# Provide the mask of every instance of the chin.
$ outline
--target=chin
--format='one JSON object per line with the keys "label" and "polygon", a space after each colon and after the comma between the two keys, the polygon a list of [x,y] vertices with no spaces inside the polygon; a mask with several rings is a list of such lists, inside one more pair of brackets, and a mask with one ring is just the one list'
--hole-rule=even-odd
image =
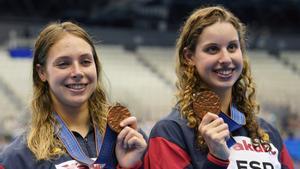
{"label": "chin", "polygon": [[87,103],[88,99],[84,98],[80,99],[78,99],[74,100],[74,99],[69,101],[69,105],[73,106],[71,107],[76,107],[81,106],[86,103]]}
{"label": "chin", "polygon": [[213,85],[215,89],[220,90],[227,90],[232,88],[234,84],[235,83],[225,83],[227,84],[223,83],[219,84],[221,83]]}

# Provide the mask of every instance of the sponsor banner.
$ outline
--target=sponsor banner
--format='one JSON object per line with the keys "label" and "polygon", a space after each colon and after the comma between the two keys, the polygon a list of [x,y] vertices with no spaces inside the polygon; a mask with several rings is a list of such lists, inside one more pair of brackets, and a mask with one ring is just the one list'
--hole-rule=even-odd
{"label": "sponsor banner", "polygon": [[230,163],[228,169],[281,169],[281,165],[278,160],[279,153],[277,148],[272,144],[271,145],[271,152],[267,152],[262,145],[254,149],[250,138],[242,136],[235,136],[234,139],[235,139],[237,143],[230,148]]}

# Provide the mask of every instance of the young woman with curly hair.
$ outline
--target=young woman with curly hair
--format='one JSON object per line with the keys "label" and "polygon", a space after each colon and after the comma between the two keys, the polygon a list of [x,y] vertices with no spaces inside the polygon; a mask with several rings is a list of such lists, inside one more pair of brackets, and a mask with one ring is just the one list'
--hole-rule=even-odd
{"label": "young woman with curly hair", "polygon": [[[184,168],[207,169],[217,169],[234,168],[238,169],[247,168],[278,168],[293,169],[293,164],[277,130],[265,121],[256,116],[259,111],[259,106],[255,99],[256,90],[250,70],[250,66],[246,55],[245,32],[246,34],[245,26],[228,10],[221,6],[214,6],[210,7],[206,7],[195,10],[187,19],[182,28],[176,46],[176,57],[177,61],[176,65],[177,83],[177,103],[170,114],[165,118],[159,121],[153,128],[150,135],[148,149],[145,158],[145,167],[152,169],[165,168],[180,169]],[[195,95],[204,91],[209,91],[214,93],[220,101],[220,111],[224,116],[208,112],[202,117],[198,118],[193,106]],[[230,131],[232,126],[226,121],[226,116],[240,125],[234,131]],[[228,141],[234,141],[234,144],[228,144]]]}

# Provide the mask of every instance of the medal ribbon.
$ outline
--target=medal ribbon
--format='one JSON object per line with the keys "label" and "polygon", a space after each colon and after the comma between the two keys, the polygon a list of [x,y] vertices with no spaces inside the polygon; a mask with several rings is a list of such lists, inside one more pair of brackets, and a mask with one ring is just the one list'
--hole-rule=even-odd
{"label": "medal ribbon", "polygon": [[[246,122],[245,115],[241,112],[233,105],[231,105],[231,117],[227,116],[225,113],[221,112],[219,115],[224,121],[227,125],[228,123],[229,131],[232,132],[240,128],[244,125],[246,124]],[[229,148],[235,144],[236,142],[232,136],[230,136],[230,138],[226,141],[227,145]]]}
{"label": "medal ribbon", "polygon": [[115,151],[114,153],[116,143],[117,133],[111,130],[109,126],[107,125],[105,132],[104,137],[102,142],[100,133],[95,125],[94,128],[96,147],[97,153],[99,153],[97,158],[96,161],[93,160],[86,155],[81,148],[81,147],[73,134],[67,127],[65,123],[60,116],[56,113],[54,113],[57,121],[60,125],[60,127],[56,126],[57,132],[57,134],[59,138],[62,142],[70,156],[77,161],[81,163],[90,167],[94,164],[100,164],[102,169],[114,169],[116,168],[117,160],[116,162]]}

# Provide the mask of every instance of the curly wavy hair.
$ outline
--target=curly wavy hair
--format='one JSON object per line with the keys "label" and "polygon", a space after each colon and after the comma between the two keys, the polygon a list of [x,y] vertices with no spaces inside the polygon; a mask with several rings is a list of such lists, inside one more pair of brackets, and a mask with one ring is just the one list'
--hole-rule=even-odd
{"label": "curly wavy hair", "polygon": [[203,7],[196,10],[191,14],[182,27],[176,45],[176,74],[178,79],[176,83],[177,91],[177,98],[180,111],[182,117],[187,119],[187,124],[190,128],[194,128],[196,133],[196,141],[200,149],[207,149],[207,146],[203,138],[197,129],[201,121],[196,118],[191,106],[192,102],[192,94],[202,90],[200,87],[202,83],[200,78],[194,66],[190,65],[184,56],[184,49],[186,48],[194,53],[198,39],[204,29],[209,26],[217,22],[226,22],[231,23],[238,32],[239,40],[243,57],[243,64],[244,64],[241,75],[233,86],[232,95],[232,103],[234,103],[240,111],[244,113],[246,118],[246,128],[248,131],[252,141],[257,144],[268,142],[269,140],[267,133],[260,128],[256,120],[256,115],[259,111],[259,105],[256,101],[255,96],[256,91],[246,53],[246,44],[245,39],[246,29],[239,19],[233,15],[230,11],[221,6],[216,6],[212,7]]}
{"label": "curly wavy hair", "polygon": [[53,108],[49,90],[49,84],[41,80],[36,69],[37,63],[43,67],[46,66],[47,56],[49,50],[53,45],[67,34],[71,34],[84,40],[91,46],[97,72],[97,78],[98,80],[96,89],[88,100],[89,112],[93,123],[103,134],[106,123],[107,101],[103,86],[100,82],[102,70],[92,39],[87,32],[77,25],[71,22],[55,22],[48,25],[41,31],[36,41],[35,45],[32,68],[33,88],[33,97],[31,103],[32,116],[31,121],[27,135],[27,143],[29,148],[33,153],[37,160],[49,160],[65,153],[66,151],[62,143],[55,135],[55,129],[53,124],[57,124],[52,113]]}

